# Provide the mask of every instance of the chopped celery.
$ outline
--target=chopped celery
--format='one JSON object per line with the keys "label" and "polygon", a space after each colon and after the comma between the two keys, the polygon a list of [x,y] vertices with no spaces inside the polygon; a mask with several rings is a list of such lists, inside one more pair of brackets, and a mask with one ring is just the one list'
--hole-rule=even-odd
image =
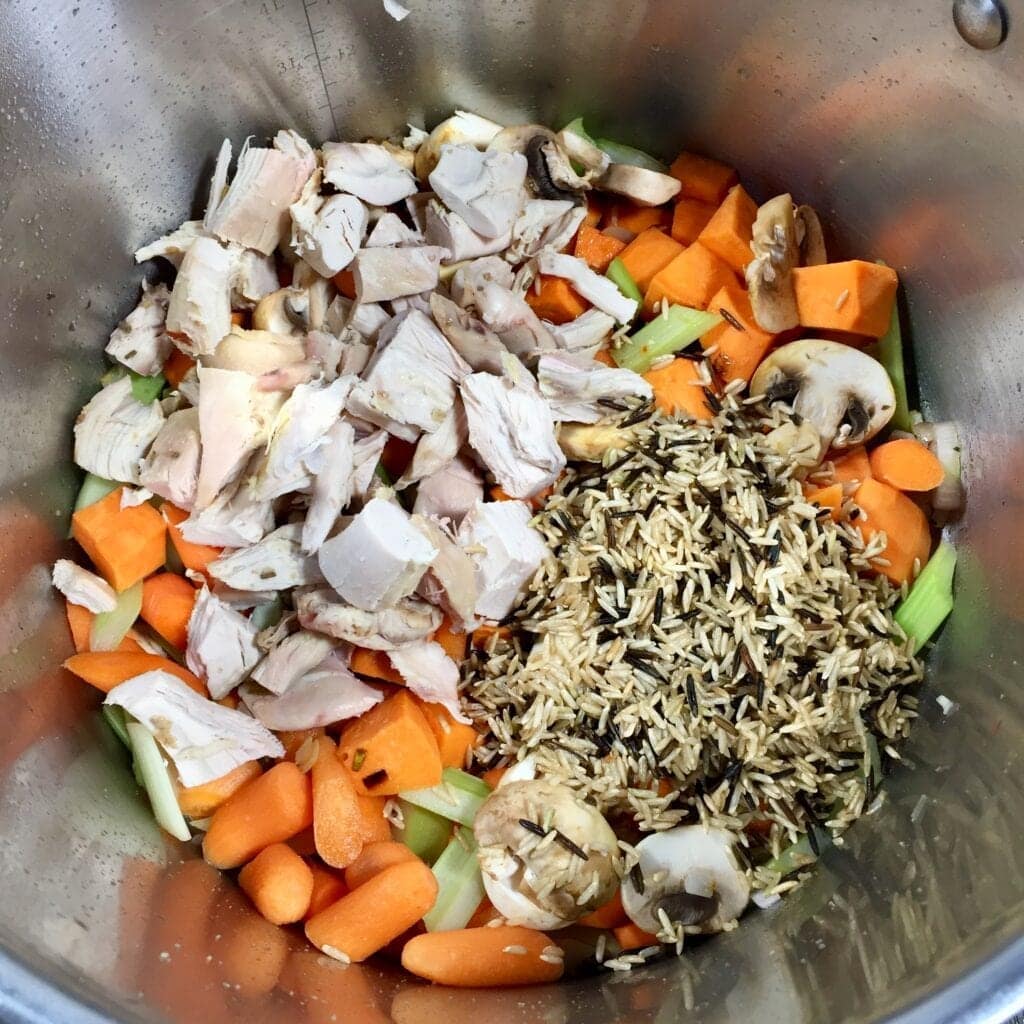
{"label": "chopped celery", "polygon": [[100,378],[100,384],[105,387],[123,378],[127,375],[128,371],[124,366],[117,364],[109,368]]}
{"label": "chopped celery", "polygon": [[665,164],[645,152],[630,146],[615,141],[602,138],[594,140],[596,145],[609,156],[614,163],[638,167],[664,174],[668,171]]}
{"label": "chopped celery", "polygon": [[74,511],[78,511],[96,503],[121,486],[120,483],[106,479],[90,473],[86,473],[75,501]]}
{"label": "chopped celery", "polygon": [[619,366],[640,373],[646,372],[655,360],[676,353],[700,337],[722,321],[721,315],[678,305],[671,305],[666,314],[660,315],[634,334],[621,347],[613,350],[613,357]]}
{"label": "chopped celery", "polygon": [[432,870],[438,882],[438,894],[434,905],[423,918],[427,930],[432,932],[464,929],[484,897],[484,888],[477,856],[477,844],[470,829],[459,827],[443,852],[434,864]]}
{"label": "chopped celery", "polygon": [[393,826],[392,834],[395,841],[401,842],[428,864],[434,863],[444,850],[448,843],[452,832],[452,824],[448,819],[403,800],[399,800],[399,805],[403,818],[403,827],[399,829]]}
{"label": "chopped celery", "polygon": [[283,614],[284,607],[280,595],[275,595],[273,599],[265,603],[256,606],[250,614],[250,623],[258,630],[262,630],[275,625],[279,622]]}
{"label": "chopped celery", "polygon": [[100,711],[108,725],[122,743],[130,750],[131,742],[126,726],[126,714],[120,706],[103,704]]}
{"label": "chopped celery", "polygon": [[141,580],[117,596],[117,605],[114,610],[96,615],[90,628],[90,651],[113,651],[118,647],[139,616],[142,605],[143,584]]}
{"label": "chopped celery", "polygon": [[949,614],[953,606],[952,586],[957,557],[955,549],[948,542],[942,541],[914,583],[909,593],[896,610],[895,619],[913,643],[913,653],[917,652],[931,637]]}
{"label": "chopped celery", "polygon": [[131,743],[136,763],[158,824],[166,831],[179,840],[186,841],[191,838],[191,833],[178,805],[172,781],[165,760],[152,734],[142,724],[128,720],[126,727]]}
{"label": "chopped celery", "polygon": [[870,351],[886,370],[893,386],[896,401],[894,414],[890,422],[893,429],[905,431],[911,431],[913,427],[910,410],[905,372],[903,345],[899,317],[898,304],[894,301],[889,327],[886,333]]}
{"label": "chopped celery", "polygon": [[166,381],[162,374],[151,376],[143,376],[130,370],[132,394],[136,401],[145,404],[150,404],[158,398],[166,385]]}
{"label": "chopped celery", "polygon": [[644,296],[620,258],[616,257],[610,263],[606,275],[619,289],[626,297],[635,301],[642,305]]}
{"label": "chopped celery", "polygon": [[596,141],[587,131],[584,126],[584,122],[582,117],[577,117],[563,127],[562,131],[570,132],[595,145],[599,145]]}
{"label": "chopped celery", "polygon": [[816,825],[810,825],[814,830],[818,853],[816,853],[808,835],[804,835],[797,841],[781,851],[779,855],[766,863],[764,867],[771,871],[775,871],[784,876],[806,867],[815,862],[820,854],[832,843],[831,836],[826,829]]}
{"label": "chopped celery", "polygon": [[492,790],[484,781],[458,769],[445,767],[440,785],[424,789],[403,792],[399,795],[407,802],[464,825],[472,826],[477,812]]}

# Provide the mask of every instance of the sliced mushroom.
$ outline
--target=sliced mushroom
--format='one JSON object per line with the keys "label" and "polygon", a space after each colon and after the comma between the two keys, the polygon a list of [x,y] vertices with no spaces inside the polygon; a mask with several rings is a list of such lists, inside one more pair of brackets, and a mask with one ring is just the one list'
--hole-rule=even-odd
{"label": "sliced mushroom", "polygon": [[663,914],[673,923],[685,926],[691,931],[710,933],[719,931],[742,914],[749,900],[750,886],[732,851],[733,839],[725,830],[689,825],[650,835],[635,846],[640,861],[624,877],[621,890],[623,906],[630,919],[639,927],[654,934],[664,931]]}
{"label": "sliced mushroom", "polygon": [[573,168],[571,159],[555,133],[540,125],[520,125],[504,129],[492,139],[487,148],[491,151],[514,152],[521,153],[526,157],[528,165],[528,180],[537,196],[543,199],[556,200],[567,200],[577,203],[582,201],[583,193],[591,187],[588,179],[577,174]]}
{"label": "sliced mushroom", "polygon": [[279,289],[262,299],[255,307],[252,317],[252,325],[255,330],[267,331],[280,336],[296,336],[322,328],[333,296],[331,282],[321,277],[300,260],[295,267],[296,279],[291,287]]}
{"label": "sliced mushroom", "polygon": [[754,222],[751,246],[755,258],[747,265],[745,272],[754,317],[761,328],[771,333],[777,333],[799,326],[799,317],[791,271],[800,263],[800,252],[793,203],[790,194],[783,194],[770,200],[759,208]]}
{"label": "sliced mushroom", "polygon": [[599,176],[607,170],[610,163],[610,157],[594,143],[588,139],[568,129],[564,129],[557,135],[563,148],[574,162],[580,165],[588,172],[594,175]]}
{"label": "sliced mushroom", "polygon": [[807,205],[801,205],[796,208],[795,215],[800,256],[800,265],[805,266],[824,265],[827,261],[827,254],[823,230],[820,220],[815,210]]}
{"label": "sliced mushroom", "polygon": [[596,184],[599,189],[629,198],[639,205],[654,207],[668,202],[680,192],[682,186],[680,181],[674,177],[644,168],[631,165],[612,163],[597,180]]}
{"label": "sliced mushroom", "polygon": [[751,380],[751,395],[763,394],[769,402],[783,401],[792,405],[794,412],[816,428],[821,438],[822,450],[832,447],[842,449],[860,444],[875,436],[889,421],[895,409],[895,396],[889,376],[880,363],[858,349],[829,340],[805,339],[781,346],[761,364]]}
{"label": "sliced mushroom", "polygon": [[437,125],[429,135],[419,146],[415,153],[415,173],[420,182],[425,182],[439,161],[441,153],[441,147],[446,144],[458,145],[462,144],[485,148],[502,129],[501,125],[472,113],[463,111],[456,111],[454,115]]}
{"label": "sliced mushroom", "polygon": [[600,462],[609,450],[619,450],[627,448],[633,440],[636,428],[623,428],[612,422],[601,422],[594,424],[561,424],[558,433],[558,444],[569,461]]}
{"label": "sliced mushroom", "polygon": [[817,428],[807,420],[795,421],[791,420],[782,424],[765,435],[765,443],[791,465],[808,468],[819,464],[824,453],[822,442]]}
{"label": "sliced mushroom", "polygon": [[269,332],[281,336],[293,336],[299,334],[304,326],[302,317],[295,307],[295,303],[302,293],[298,288],[282,288],[268,295],[257,304],[252,315],[252,329]]}
{"label": "sliced mushroom", "polygon": [[511,923],[548,931],[565,927],[603,904],[614,894],[619,878],[620,857],[615,833],[595,807],[580,800],[567,786],[548,780],[516,781],[500,787],[490,795],[475,816],[474,827],[485,890],[494,907]]}

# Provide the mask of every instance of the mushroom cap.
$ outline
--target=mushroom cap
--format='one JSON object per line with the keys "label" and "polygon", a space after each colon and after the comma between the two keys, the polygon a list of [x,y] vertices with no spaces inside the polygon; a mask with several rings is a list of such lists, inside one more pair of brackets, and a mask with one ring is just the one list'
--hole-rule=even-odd
{"label": "mushroom cap", "polygon": [[780,347],[761,363],[750,382],[750,394],[764,394],[770,402],[783,400],[791,403],[795,412],[814,425],[820,436],[823,450],[831,446],[838,449],[853,447],[874,437],[890,420],[895,410],[895,397],[892,384],[884,367],[869,355],[853,347],[825,339],[803,339]]}
{"label": "mushroom cap", "polygon": [[792,199],[788,193],[775,197],[759,207],[753,226],[751,248],[755,258],[746,266],[745,273],[755,320],[762,329],[771,333],[778,333],[797,326],[799,318],[791,272],[800,260],[797,226]]}
{"label": "mushroom cap", "polygon": [[639,871],[643,879],[642,892],[636,887],[636,870],[627,873],[622,883],[621,893],[624,909],[631,920],[642,929],[655,934],[662,930],[658,909],[664,909],[672,920],[679,920],[693,930],[708,933],[719,931],[729,922],[739,917],[749,901],[750,886],[732,851],[733,839],[727,831],[700,825],[688,825],[649,835],[636,846]]}
{"label": "mushroom cap", "polygon": [[[609,900],[618,886],[620,859],[616,835],[597,809],[579,799],[568,787],[552,780],[519,780],[501,786],[490,795],[476,815],[474,826],[485,889],[495,908],[511,922],[547,931],[567,926]],[[560,833],[554,840],[536,834],[537,829]],[[533,823],[533,830],[521,822]]]}
{"label": "mushroom cap", "polygon": [[589,181],[575,172],[570,155],[564,147],[559,136],[544,126],[532,124],[509,126],[495,136],[487,146],[488,151],[511,152],[521,153],[527,158],[529,178],[537,195],[545,199],[579,201],[584,191],[590,187]]}
{"label": "mushroom cap", "polygon": [[606,420],[594,424],[566,423],[561,424],[558,431],[558,443],[566,457],[571,461],[600,462],[608,451],[626,449],[632,442],[637,428],[621,427],[615,422]]}
{"label": "mushroom cap", "polygon": [[597,181],[598,187],[602,190],[624,196],[641,206],[658,206],[668,202],[680,192],[683,184],[677,179],[663,173],[632,165],[611,163]]}
{"label": "mushroom cap", "polygon": [[293,288],[282,288],[266,296],[258,302],[253,311],[252,318],[253,329],[268,332],[282,336],[297,335],[303,328],[303,322],[295,307],[295,303],[301,296],[301,290]]}
{"label": "mushroom cap", "polygon": [[429,135],[419,146],[415,154],[415,174],[420,181],[425,182],[440,159],[442,146],[446,144],[457,145],[462,144],[485,148],[502,129],[501,125],[473,113],[462,111],[457,112],[436,126]]}

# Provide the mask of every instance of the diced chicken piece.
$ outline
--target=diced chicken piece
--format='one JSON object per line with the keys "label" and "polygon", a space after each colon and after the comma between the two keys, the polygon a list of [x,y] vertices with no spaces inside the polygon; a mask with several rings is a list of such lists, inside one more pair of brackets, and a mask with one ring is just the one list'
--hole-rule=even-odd
{"label": "diced chicken piece", "polygon": [[318,368],[319,372],[327,382],[332,382],[339,376],[338,369],[344,348],[344,341],[329,329],[309,331],[305,339],[305,349],[307,360],[315,364]]}
{"label": "diced chicken piece", "polygon": [[182,509],[192,511],[195,499],[201,453],[198,409],[184,408],[169,416],[158,434],[141,466],[140,481],[144,487]]}
{"label": "diced chicken piece", "polygon": [[202,221],[185,221],[179,228],[148,245],[140,248],[134,254],[135,262],[140,263],[159,257],[164,258],[176,268],[179,268],[186,254],[196,239],[207,236]]}
{"label": "diced chicken piece", "polygon": [[366,497],[374,480],[378,479],[376,471],[389,436],[385,430],[378,430],[365,437],[358,439],[354,446],[352,482],[353,496],[360,498]]}
{"label": "diced chicken piece", "polygon": [[300,161],[304,172],[307,178],[313,174],[317,168],[318,162],[316,152],[306,139],[291,129],[280,129],[274,137],[273,142],[274,148]]}
{"label": "diced chicken piece", "polygon": [[511,240],[511,232],[506,232],[494,238],[489,238],[474,231],[460,215],[446,208],[435,199],[425,206],[424,217],[425,228],[423,234],[426,244],[445,248],[450,253],[443,262],[447,264],[473,259],[501,252],[507,248]]}
{"label": "diced chicken piece", "polygon": [[367,611],[375,611],[392,606],[414,592],[424,573],[439,552],[412,523],[407,513],[397,503],[374,497],[343,531],[323,544],[319,550],[319,565],[324,577],[346,602]]}
{"label": "diced chicken piece", "polygon": [[374,389],[364,381],[358,381],[353,387],[346,405],[348,414],[356,420],[368,426],[375,426],[391,435],[409,443],[416,442],[421,433],[421,428],[393,419],[378,406],[378,396]]}
{"label": "diced chicken piece", "polygon": [[438,550],[438,554],[421,581],[417,593],[426,600],[441,607],[460,631],[469,632],[476,626],[475,609],[477,594],[474,563],[470,557],[439,524],[430,518],[414,515],[413,523]]}
{"label": "diced chicken piece", "polygon": [[406,646],[388,654],[393,666],[403,678],[409,690],[424,701],[442,705],[456,721],[467,723],[471,721],[462,713],[458,695],[459,667],[439,643],[427,640]]}
{"label": "diced chicken piece", "polygon": [[244,684],[240,691],[243,700],[255,718],[274,731],[295,731],[319,728],[360,716],[385,698],[382,692],[366,684],[352,673],[343,659],[333,653],[300,679],[280,697],[259,691],[253,684]]}
{"label": "diced chicken piece", "polygon": [[329,304],[325,314],[322,330],[339,337],[347,326],[354,302],[350,299],[338,293],[333,298]]}
{"label": "diced chicken piece", "polygon": [[478,503],[463,521],[459,531],[459,541],[475,561],[478,595],[475,614],[487,619],[500,620],[511,612],[522,589],[550,553],[540,533],[529,525],[532,514],[528,505],[520,501]]}
{"label": "diced chicken piece", "polygon": [[199,367],[199,415],[202,452],[194,507],[201,510],[209,506],[223,489],[237,478],[252,454],[267,442],[272,421],[284,401],[279,393],[259,391],[257,379],[246,373],[239,371]]}
{"label": "diced chicken piece", "polygon": [[250,678],[275,695],[283,694],[302,677],[316,668],[333,650],[334,642],[321,635],[301,630],[286,637],[269,652],[252,671]]}
{"label": "diced chicken piece", "polygon": [[162,284],[151,287],[144,283],[142,297],[136,307],[113,331],[105,350],[107,354],[132,370],[144,376],[154,375],[160,372],[172,348],[172,342],[165,329],[165,323],[170,294],[166,286]]}
{"label": "diced chicken piece", "polygon": [[324,277],[331,277],[351,263],[365,236],[368,221],[366,208],[356,196],[342,194],[328,197],[311,209],[308,205],[296,204],[290,208],[293,223],[292,242],[295,252]]}
{"label": "diced chicken piece", "polygon": [[305,385],[322,376],[322,369],[319,363],[311,360],[297,363],[260,375],[257,386],[260,391],[271,392],[283,392],[290,393],[301,385]]}
{"label": "diced chicken piece", "polygon": [[67,559],[59,559],[55,562],[52,572],[52,584],[72,604],[80,606],[95,614],[110,612],[117,606],[117,594],[104,579]]}
{"label": "diced chicken piece", "polygon": [[514,264],[536,256],[543,250],[548,249],[558,252],[566,246],[578,230],[586,215],[586,207],[567,200],[532,199],[526,203],[516,220],[512,230],[511,243],[504,257]]}
{"label": "diced chicken piece", "polygon": [[476,304],[477,291],[487,284],[494,283],[506,288],[512,288],[515,276],[511,266],[499,256],[486,256],[471,261],[456,269],[449,286],[451,297],[457,304],[465,308]]}
{"label": "diced chicken piece", "polygon": [[265,590],[285,590],[289,588],[321,583],[322,579],[315,557],[306,555],[301,550],[302,523],[293,523],[278,528],[254,546],[236,550],[210,563],[207,570],[209,575],[236,590],[260,591]]}
{"label": "diced chicken piece", "polygon": [[573,320],[563,325],[548,325],[555,337],[560,348],[573,353],[592,355],[605,345],[615,326],[614,318],[599,310],[591,308]]}
{"label": "diced chicken piece", "polygon": [[393,315],[400,316],[414,309],[420,311],[430,318],[431,312],[429,300],[432,292],[424,292],[420,294],[406,296],[391,300],[390,305]]}
{"label": "diced chicken piece", "polygon": [[363,373],[368,365],[374,351],[373,346],[365,342],[354,332],[348,332],[342,340],[341,357],[338,366],[338,375],[359,375]]}
{"label": "diced chicken piece", "polygon": [[206,681],[207,687],[213,700],[219,700],[242,682],[260,659],[260,653],[255,641],[257,630],[251,622],[204,586],[197,595],[188,626],[188,643],[186,651],[186,664],[191,671]]}
{"label": "diced chicken piece", "polygon": [[[424,240],[423,233],[417,229],[410,228],[394,213],[386,212],[379,219],[367,238],[365,244],[367,248],[390,246],[414,246],[423,244]],[[431,242],[427,244],[439,244]]]}
{"label": "diced chicken piece", "polygon": [[376,352],[364,374],[365,389],[354,389],[353,395],[364,404],[363,408],[354,403],[349,406],[354,414],[379,422],[365,411],[365,406],[386,420],[380,424],[397,434],[389,420],[415,429],[410,438],[405,431],[406,439],[415,440],[419,431],[432,432],[438,429],[453,406],[456,394],[456,383],[472,371],[469,365],[458,355],[432,321],[420,311],[413,310],[401,317],[397,317],[381,332]]}
{"label": "diced chicken piece", "polygon": [[395,607],[369,612],[345,603],[330,589],[302,593],[295,600],[301,626],[369,649],[392,651],[427,638],[441,625],[442,612],[428,603],[409,598],[400,601]]}
{"label": "diced chicken piece", "polygon": [[355,434],[351,424],[340,419],[325,435],[325,443],[315,454],[308,466],[314,474],[311,498],[302,533],[302,550],[309,555],[315,553],[328,537],[343,509],[352,500],[354,477]]}
{"label": "diced chicken piece", "polygon": [[598,274],[579,258],[570,255],[544,251],[538,256],[538,268],[540,273],[559,277],[570,281],[574,289],[597,308],[611,316],[619,323],[629,323],[636,314],[639,305],[635,300],[627,298],[609,278]]}
{"label": "diced chicken piece", "polygon": [[343,377],[328,385],[317,381],[297,385],[278,413],[271,427],[267,452],[255,477],[254,488],[257,497],[269,499],[300,489],[311,473],[308,461],[325,442],[327,433],[339,420],[355,378]]}
{"label": "diced chicken piece", "polygon": [[327,142],[322,147],[325,180],[343,192],[348,192],[374,206],[391,206],[418,191],[415,179],[383,146],[373,143],[343,143]]}
{"label": "diced chicken piece", "polygon": [[[222,143],[217,156],[211,180],[207,204],[204,216],[204,229],[208,227],[208,221],[226,194],[230,169],[233,153],[231,141],[226,138]],[[247,148],[247,143],[243,146]]]}
{"label": "diced chicken piece", "polygon": [[204,222],[207,231],[226,242],[234,242],[267,255],[276,249],[287,232],[289,224],[288,207],[297,200],[311,172],[305,158],[276,149],[249,147],[240,154],[235,175],[223,198],[208,210]]}
{"label": "diced chicken piece", "polygon": [[608,415],[609,408],[601,404],[602,400],[619,400],[632,397],[650,400],[653,394],[651,386],[644,378],[630,370],[609,367],[590,358],[562,353],[542,355],[537,366],[540,392],[547,399],[555,419],[566,422],[595,423]]}
{"label": "diced chicken piece", "polygon": [[421,128],[411,124],[407,124],[408,131],[402,142],[403,148],[411,152],[415,153],[419,148],[429,137],[430,133]]}
{"label": "diced chicken piece", "polygon": [[302,338],[282,335],[260,330],[245,330],[234,326],[211,354],[202,357],[202,366],[222,370],[241,371],[254,376],[260,376],[306,361],[306,349]]}
{"label": "diced chicken piece", "polygon": [[253,308],[257,303],[280,288],[275,261],[273,255],[266,256],[254,250],[232,246],[235,258],[235,269],[232,283],[231,308]]}
{"label": "diced chicken piece", "polygon": [[180,529],[185,539],[192,543],[234,548],[246,547],[257,543],[274,528],[274,515],[272,502],[255,500],[246,482],[242,481],[234,488],[223,491],[212,504],[200,511],[193,510],[189,518],[181,522]]}
{"label": "diced chicken piece", "polygon": [[425,228],[425,209],[430,200],[436,197],[432,192],[416,192],[405,200],[406,209],[415,229],[422,234]]}
{"label": "diced chicken piece", "polygon": [[436,292],[430,298],[430,306],[433,319],[454,349],[474,371],[482,371],[499,374],[503,373],[504,357],[508,351],[495,333],[453,301]]}
{"label": "diced chicken piece", "polygon": [[193,356],[211,354],[231,329],[231,294],[235,268],[235,255],[213,238],[202,237],[195,240],[185,254],[172,290],[166,317],[166,329],[175,339],[178,346]]}
{"label": "diced chicken piece", "polygon": [[266,727],[245,713],[221,706],[199,695],[174,675],[161,669],[144,673],[113,688],[104,700],[106,704],[121,707],[149,730],[174,763],[181,784],[187,787],[198,786],[222,777],[243,763],[267,757],[278,759],[284,756],[283,745]]}
{"label": "diced chicken piece", "polygon": [[159,402],[141,403],[133,397],[131,379],[126,376],[108,385],[96,394],[82,410],[75,424],[74,460],[82,469],[107,479],[128,483],[140,483],[140,462],[163,426],[164,416]]}
{"label": "diced chicken piece", "polygon": [[[257,591],[237,590],[223,584],[218,581],[214,581],[211,588],[214,595],[225,604],[232,609],[240,612],[251,611],[277,600],[279,596],[276,591]],[[200,585],[208,581],[202,573],[194,573],[190,571],[186,573],[195,584]]]}
{"label": "diced chicken piece", "polygon": [[376,340],[382,328],[390,321],[391,317],[383,307],[377,303],[369,302],[359,302],[353,304],[346,325],[350,329],[356,331],[365,341],[372,342]]}
{"label": "diced chicken piece", "polygon": [[468,442],[468,425],[461,401],[457,397],[455,403],[438,430],[421,436],[412,459],[396,486],[401,489],[443,469],[456,458],[459,452]]}
{"label": "diced chicken piece", "polygon": [[553,483],[565,468],[566,460],[558,446],[555,426],[550,407],[540,394],[532,377],[522,366],[513,376],[499,378],[489,374],[475,374],[462,381],[461,392],[466,411],[471,446],[505,492],[514,498],[527,498]]}
{"label": "diced chicken piece", "polygon": [[447,207],[459,215],[474,232],[489,238],[501,237],[510,231],[525,199],[526,158],[523,154],[491,151],[481,152],[469,145],[444,145],[441,151],[441,158],[429,177],[430,185]]}
{"label": "diced chicken piece", "polygon": [[554,350],[558,347],[553,334],[522,297],[496,283],[489,283],[476,290],[476,306],[485,324],[497,334],[508,351],[518,356],[528,357],[542,351]]}
{"label": "diced chicken piece", "polygon": [[384,247],[363,249],[356,255],[353,265],[356,292],[360,303],[384,301],[432,290],[437,287],[441,260],[446,256],[447,250],[432,246],[411,247]]}
{"label": "diced chicken piece", "polygon": [[450,520],[456,527],[462,522],[463,518],[483,497],[483,484],[477,469],[470,460],[459,457],[442,469],[420,480],[414,505],[414,514]]}

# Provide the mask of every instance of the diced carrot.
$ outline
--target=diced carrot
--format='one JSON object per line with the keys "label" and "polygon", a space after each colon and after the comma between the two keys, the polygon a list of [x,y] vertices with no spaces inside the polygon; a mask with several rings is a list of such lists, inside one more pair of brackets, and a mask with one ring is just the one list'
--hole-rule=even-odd
{"label": "diced carrot", "polygon": [[214,812],[202,846],[206,861],[221,870],[238,867],[250,860],[263,849],[275,843],[284,842],[313,823],[312,781],[291,762],[281,762],[238,790]]}
{"label": "diced carrot", "polygon": [[589,304],[577,294],[567,280],[549,275],[540,275],[541,286],[539,291],[532,287],[528,289],[525,298],[527,303],[539,317],[555,324],[563,324],[574,320],[589,308]]}
{"label": "diced carrot", "polygon": [[645,931],[633,923],[628,923],[614,929],[615,938],[624,951],[659,945],[659,941],[656,936]]}
{"label": "diced carrot", "polygon": [[805,490],[806,500],[822,508],[832,509],[831,517],[834,522],[839,520],[844,497],[842,484],[838,482],[827,486],[818,488],[811,487]]}
{"label": "diced carrot", "polygon": [[396,864],[382,871],[305,923],[305,933],[310,942],[328,955],[345,957],[351,963],[361,962],[378,951],[413,925],[433,906],[438,890],[437,881],[430,869],[421,861]]}
{"label": "diced carrot", "polygon": [[482,778],[492,789],[497,787],[508,769],[506,765],[490,769],[483,773]]}
{"label": "diced carrot", "polygon": [[917,439],[903,438],[890,441],[871,450],[869,458],[872,474],[875,478],[899,490],[914,492],[922,492],[932,490],[942,482],[945,474],[942,465],[936,456]]}
{"label": "diced carrot", "polygon": [[188,640],[188,625],[196,598],[196,589],[187,579],[174,573],[164,572],[151,576],[144,581],[140,617],[170,644],[180,650],[185,650]]}
{"label": "diced carrot", "polygon": [[[554,486],[550,485],[525,500],[535,509],[540,509],[544,504],[546,500],[554,491]],[[489,492],[491,499],[495,501],[523,500],[514,498],[510,495],[499,485],[494,485]]]}
{"label": "diced carrot", "polygon": [[111,651],[107,652],[84,652],[68,658],[63,664],[66,669],[101,691],[106,693],[121,683],[150,671],[161,670],[174,675],[202,696],[208,696],[204,683],[185,668],[168,658],[141,651]]}
{"label": "diced carrot", "polygon": [[185,568],[197,572],[205,572],[209,563],[221,557],[223,549],[215,546],[191,543],[185,539],[180,529],[180,525],[190,514],[166,501],[161,507],[161,512],[168,526],[168,532],[173,546]]}
{"label": "diced carrot", "polygon": [[425,933],[410,940],[403,949],[402,964],[407,971],[438,984],[456,987],[506,987],[553,982],[561,977],[564,966],[556,940],[532,929],[516,926],[500,926]]}
{"label": "diced carrot", "polygon": [[249,318],[248,312],[243,310],[232,310],[230,318],[231,324],[235,326],[244,327],[247,325]]}
{"label": "diced carrot", "polygon": [[797,268],[792,272],[801,326],[838,330],[880,338],[889,327],[898,284],[897,274],[891,267],[860,260]]}
{"label": "diced carrot", "polygon": [[659,228],[649,228],[641,233],[621,251],[619,258],[640,290],[645,292],[656,275],[671,263],[683,250],[683,246]]}
{"label": "diced carrot", "polygon": [[611,261],[626,247],[626,243],[602,232],[584,223],[578,231],[574,253],[579,258],[584,260],[590,268],[601,274],[606,272]]}
{"label": "diced carrot", "polygon": [[617,226],[633,232],[638,235],[649,228],[656,227],[668,229],[671,223],[671,211],[662,207],[644,207],[625,201],[614,203],[603,221],[602,227]]}
{"label": "diced carrot", "polygon": [[185,816],[192,819],[201,819],[207,817],[243,786],[263,773],[258,761],[249,761],[238,766],[223,776],[208,782],[191,787],[184,787],[178,790],[177,798],[180,809]]}
{"label": "diced carrot", "polygon": [[713,417],[713,412],[708,402],[697,364],[690,359],[676,358],[673,362],[661,368],[650,370],[642,376],[653,387],[655,403],[658,409],[667,415],[685,414],[696,419],[709,419]]}
{"label": "diced carrot", "polygon": [[399,685],[404,685],[404,679],[392,665],[386,652],[359,648],[355,648],[350,659],[350,667],[353,672],[363,676]]}
{"label": "diced carrot", "polygon": [[863,446],[859,446],[837,455],[834,454],[830,456],[834,472],[834,479],[841,483],[858,485],[862,482],[872,478],[872,473],[868,454]]}
{"label": "diced carrot", "polygon": [[195,360],[176,347],[174,347],[164,365],[162,372],[169,385],[174,388],[179,387],[183,379],[195,365]]}
{"label": "diced carrot", "polygon": [[702,348],[707,349],[717,345],[717,350],[711,358],[713,366],[726,383],[739,379],[749,381],[775,340],[775,335],[763,331],[754,318],[748,294],[735,280],[718,291],[709,304],[708,311],[722,313],[723,321],[700,338]]}
{"label": "diced carrot", "polygon": [[731,187],[738,182],[738,177],[734,169],[718,161],[691,153],[683,152],[676,159],[671,166],[669,173],[683,184],[679,197],[694,198],[706,203],[717,205],[721,203]]}
{"label": "diced carrot", "polygon": [[305,915],[306,920],[310,919],[329,907],[348,892],[343,876],[338,872],[326,867],[314,859],[309,859],[307,863],[312,873],[313,879],[313,885],[308,908]]}
{"label": "diced carrot", "polygon": [[659,303],[666,298],[670,304],[677,304],[695,308],[706,309],[715,295],[723,288],[736,282],[736,278],[732,268],[697,241],[684,250],[655,276],[646,290],[644,306],[648,316],[653,315]]}
{"label": "diced carrot", "polygon": [[283,925],[302,920],[309,908],[313,887],[313,873],[303,859],[284,843],[276,843],[265,848],[239,872],[239,884],[263,917],[273,924]]}
{"label": "diced carrot", "polygon": [[406,846],[402,843],[387,840],[367,844],[353,863],[345,869],[345,884],[350,891],[358,888],[386,869],[396,864],[419,861],[418,857]]}
{"label": "diced carrot", "polygon": [[[69,600],[66,604],[66,613],[72,637],[73,644],[77,653],[84,653],[90,650],[90,637],[92,625],[95,615],[83,606],[73,604]],[[130,635],[126,635],[115,650],[119,652],[142,652],[142,647]]]}
{"label": "diced carrot", "polygon": [[753,223],[757,213],[757,206],[740,184],[730,189],[727,195],[699,236],[698,241],[732,267],[739,274],[753,258],[750,247]]}
{"label": "diced carrot", "polygon": [[352,299],[356,299],[356,290],[353,270],[345,269],[334,275],[332,280],[340,293],[347,298]]}
{"label": "diced carrot", "polygon": [[433,636],[433,640],[442,646],[447,654],[458,664],[465,660],[469,638],[466,633],[455,631],[450,618],[446,616]]}
{"label": "diced carrot", "polygon": [[683,245],[688,246],[695,242],[716,211],[716,205],[691,198],[682,198],[675,204],[671,229],[671,236]]}
{"label": "diced carrot", "polygon": [[855,524],[866,542],[879,532],[886,533],[887,544],[882,556],[889,564],[876,567],[896,585],[913,580],[915,561],[923,568],[929,557],[931,539],[928,521],[923,511],[907,496],[879,480],[868,479],[861,484],[855,495],[855,503],[864,514],[855,519]]}
{"label": "diced carrot", "polygon": [[121,592],[162,567],[166,557],[166,524],[157,510],[147,503],[121,508],[122,488],[118,488],[101,500],[74,513],[72,520],[73,536],[100,572],[116,591]]}
{"label": "diced carrot", "polygon": [[588,927],[610,930],[628,924],[628,919],[623,907],[620,890],[616,890],[615,894],[608,902],[589,914],[581,918],[579,923]]}
{"label": "diced carrot", "polygon": [[308,740],[317,738],[324,733],[323,728],[311,728],[302,730],[284,731],[277,734],[285,750],[284,759],[295,761],[300,750]]}
{"label": "diced carrot", "polygon": [[659,796],[663,797],[668,795],[677,788],[675,783],[670,779],[666,777],[662,777],[658,779],[657,786],[657,792]]}
{"label": "diced carrot", "polygon": [[587,195],[586,202],[587,207],[584,224],[591,227],[596,227],[604,215],[606,208],[606,202],[601,198],[592,192]]}
{"label": "diced carrot", "polygon": [[424,714],[437,742],[443,767],[464,768],[468,751],[478,744],[481,738],[472,725],[456,721],[448,711],[440,704],[430,703],[417,698],[417,702]]}
{"label": "diced carrot", "polygon": [[369,795],[394,795],[403,790],[428,787],[440,783],[442,766],[437,743],[424,715],[410,693],[400,689],[344,728],[338,751],[341,761],[352,769],[360,792]]}
{"label": "diced carrot", "polygon": [[472,640],[473,646],[480,649],[485,648],[492,638],[496,636],[500,639],[509,639],[512,634],[511,627],[507,626],[494,625],[485,623],[477,627],[472,634]]}
{"label": "diced carrot", "polygon": [[215,702],[221,706],[233,710],[237,710],[241,702],[241,701],[236,692],[231,692],[222,697],[217,699]]}

